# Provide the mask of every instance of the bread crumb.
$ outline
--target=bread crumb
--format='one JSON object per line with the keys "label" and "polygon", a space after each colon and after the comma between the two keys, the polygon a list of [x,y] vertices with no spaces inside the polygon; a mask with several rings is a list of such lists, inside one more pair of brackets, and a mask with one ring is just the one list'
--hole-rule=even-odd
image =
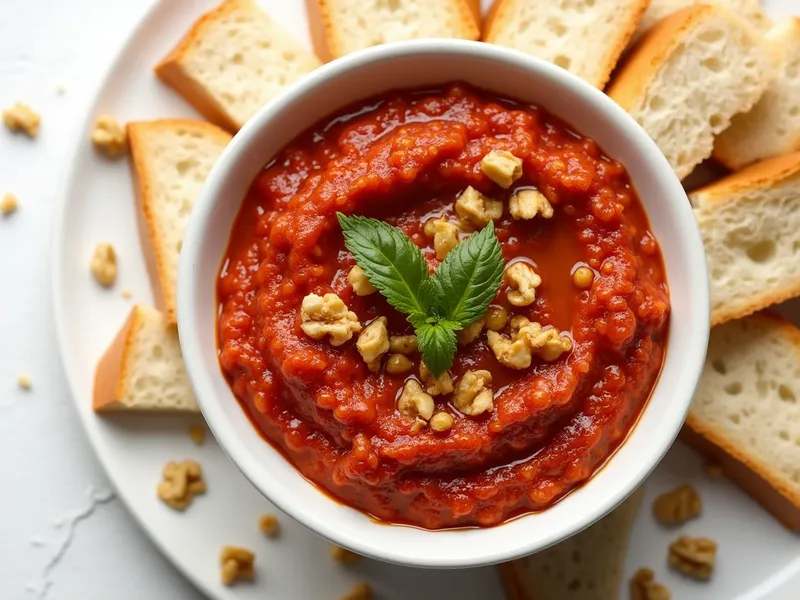
{"label": "bread crumb", "polygon": [[4,216],[9,216],[17,210],[18,206],[18,200],[15,195],[10,193],[6,193],[0,202],[0,212]]}
{"label": "bread crumb", "polygon": [[659,523],[666,526],[680,525],[699,515],[702,509],[702,503],[699,494],[691,485],[683,485],[656,498],[653,505],[653,514]]}
{"label": "bread crumb", "polygon": [[264,514],[259,519],[259,530],[266,535],[272,537],[278,536],[279,528],[279,523],[277,517],[272,514]]}
{"label": "bread crumb", "polygon": [[330,548],[330,554],[332,559],[336,562],[349,565],[356,563],[361,559],[361,556],[345,548],[333,544]]}
{"label": "bread crumb", "polygon": [[354,586],[351,590],[344,595],[340,597],[340,600],[372,600],[372,591],[369,585],[363,581]]}
{"label": "bread crumb", "polygon": [[630,581],[630,600],[670,600],[671,595],[668,589],[660,583],[656,582],[654,573],[651,569],[643,568],[639,568]]}
{"label": "bread crumb", "polygon": [[159,499],[172,508],[178,510],[185,510],[193,501],[196,495],[205,493],[206,489],[201,467],[197,462],[189,460],[178,462],[169,461],[163,470],[163,480],[157,487],[157,494]]}
{"label": "bread crumb", "polygon": [[205,440],[206,431],[205,427],[201,426],[190,426],[188,430],[189,436],[196,445],[202,445]]}
{"label": "bread crumb", "polygon": [[22,374],[17,377],[17,383],[20,388],[24,390],[30,390],[32,387],[32,381],[29,376],[25,375],[26,374]]}
{"label": "bread crumb", "polygon": [[128,144],[126,131],[115,118],[109,115],[102,115],[96,121],[95,128],[91,135],[92,142],[97,149],[110,158],[116,158],[122,156],[127,150]]}
{"label": "bread crumb", "polygon": [[668,564],[683,574],[697,579],[706,580],[711,577],[715,563],[717,543],[707,538],[691,538],[687,536],[681,536],[669,546]]}
{"label": "bread crumb", "polygon": [[133,295],[131,291],[126,289],[121,292],[121,297],[127,300],[132,299]]}
{"label": "bread crumb", "polygon": [[21,132],[32,138],[37,136],[41,119],[40,115],[29,106],[21,102],[17,102],[10,108],[3,110],[2,114],[2,118],[5,125],[9,130],[16,133]]}
{"label": "bread crumb", "polygon": [[221,573],[221,579],[223,583],[228,586],[233,585],[236,581],[241,580],[252,581],[254,578],[254,566],[255,554],[248,549],[240,547],[224,546],[221,551],[220,557]]}
{"label": "bread crumb", "polygon": [[723,474],[722,468],[719,464],[711,462],[706,462],[703,467],[703,471],[707,477],[712,478],[712,479],[721,477]]}
{"label": "bread crumb", "polygon": [[117,262],[115,250],[111,244],[107,243],[98,243],[95,248],[92,256],[90,266],[91,272],[98,283],[105,287],[111,287],[115,283],[117,275]]}

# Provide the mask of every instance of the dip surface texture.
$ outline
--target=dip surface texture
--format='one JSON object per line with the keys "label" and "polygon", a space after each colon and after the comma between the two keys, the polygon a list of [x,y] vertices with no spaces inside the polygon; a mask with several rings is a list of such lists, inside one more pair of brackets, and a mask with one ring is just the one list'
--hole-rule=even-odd
{"label": "dip surface texture", "polygon": [[[394,92],[343,111],[297,138],[255,178],[237,219],[218,282],[220,363],[238,399],[257,429],[307,478],[342,501],[385,521],[435,528],[497,524],[517,515],[546,508],[589,479],[625,438],[649,398],[664,358],[670,304],[661,254],[624,167],[605,156],[595,142],[581,136],[541,108],[509,102],[458,83],[440,90]],[[447,431],[416,427],[416,421],[396,409],[406,379],[419,377],[419,353],[408,354],[414,368],[401,374],[370,370],[355,346],[358,335],[339,346],[312,339],[301,330],[300,305],[307,294],[336,293],[364,327],[373,319],[386,316],[389,335],[413,334],[413,327],[377,293],[359,297],[347,279],[355,260],[345,247],[335,212],[375,217],[400,229],[421,248],[432,272],[439,264],[432,239],[424,232],[425,221],[436,216],[459,222],[453,204],[468,185],[504,205],[503,216],[494,222],[507,265],[524,259],[543,280],[531,305],[510,304],[504,282],[493,304],[571,337],[572,349],[549,363],[535,355],[529,368],[512,370],[499,362],[488,345],[486,329],[472,342],[459,346],[450,372],[456,385],[466,371],[481,369],[492,373],[493,411],[468,416],[455,409],[451,393],[433,396],[437,410],[454,418]],[[502,149],[523,160],[523,176],[506,190],[491,181],[481,168],[484,155]],[[514,219],[509,210],[509,197],[523,188],[540,190],[554,208],[552,218]],[[577,285],[572,273],[582,265],[595,272],[587,287]]]}

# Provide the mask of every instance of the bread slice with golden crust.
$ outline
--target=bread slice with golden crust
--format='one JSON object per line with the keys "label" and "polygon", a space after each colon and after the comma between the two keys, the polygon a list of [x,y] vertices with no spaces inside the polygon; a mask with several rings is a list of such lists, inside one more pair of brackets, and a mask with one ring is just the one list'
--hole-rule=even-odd
{"label": "bread slice with golden crust", "polygon": [[710,279],[712,325],[742,317],[800,294],[800,152],[761,162],[694,192],[690,196],[706,250]]}
{"label": "bread slice with golden crust", "polygon": [[729,126],[734,115],[748,111],[758,100],[777,74],[780,62],[780,53],[751,25],[730,11],[716,5],[699,5],[678,11],[655,26],[633,51],[608,90],[608,95],[634,117],[661,149],[679,178],[684,179],[701,162],[711,155],[715,137]]}
{"label": "bread slice with golden crust", "polygon": [[224,0],[218,7],[202,16],[192,27],[175,49],[155,67],[157,75],[180,94],[210,121],[233,132],[237,131],[258,109],[293,82],[319,66],[319,59],[270,18],[253,0]]}
{"label": "bread slice with golden crust", "polygon": [[169,323],[177,323],[176,294],[178,260],[184,232],[194,201],[214,163],[231,138],[230,134],[210,123],[185,119],[166,119],[149,122],[130,122],[127,127],[134,181],[137,190],[139,227],[143,250],[150,275],[157,307],[164,311]]}
{"label": "bread slice with golden crust", "polygon": [[474,0],[364,0],[306,0],[315,52],[324,60],[332,60],[358,50],[389,42],[425,38],[458,38],[474,40],[480,37],[478,13],[479,7]]}
{"label": "bread slice with golden crust", "polygon": [[607,600],[620,598],[623,572],[630,534],[643,497],[643,489],[640,488],[611,513],[590,527],[562,542],[533,555],[500,565],[501,576],[509,600]]}
{"label": "bread slice with golden crust", "polygon": [[517,49],[554,63],[576,74],[598,88],[604,87],[636,28],[650,0],[497,0],[489,14],[483,30],[483,41]]}
{"label": "bread slice with golden crust", "polygon": [[125,323],[96,366],[93,395],[93,407],[95,411],[162,411],[195,412],[199,410],[186,374],[180,349],[176,328],[169,324],[165,316],[155,309],[139,305],[133,307]]}
{"label": "bread slice with golden crust", "polygon": [[722,467],[723,471],[786,526],[792,529],[800,529],[800,401],[800,329],[772,313],[763,312],[712,329],[705,368],[681,437],[687,443],[710,457]]}

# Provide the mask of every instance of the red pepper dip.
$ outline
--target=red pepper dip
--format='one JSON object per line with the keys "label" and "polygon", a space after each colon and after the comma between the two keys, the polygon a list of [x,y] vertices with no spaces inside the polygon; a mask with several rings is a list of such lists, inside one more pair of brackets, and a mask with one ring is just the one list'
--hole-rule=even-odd
{"label": "red pepper dip", "polygon": [[[602,149],[541,108],[506,100],[459,83],[437,90],[392,92],[344,110],[297,138],[256,176],[237,218],[218,282],[220,363],[238,400],[256,427],[308,479],[343,502],[385,521],[431,528],[495,525],[520,514],[545,509],[588,480],[622,443],[649,398],[664,359],[670,302],[660,250],[624,166],[604,155]],[[412,338],[413,326],[355,273],[335,212],[380,218],[404,232],[422,251],[432,273],[446,252],[446,234],[437,239],[436,222],[460,240],[492,218],[508,269],[522,269],[525,281],[506,278],[481,325],[462,335],[447,382],[426,377]],[[344,332],[310,335],[303,303],[308,295],[336,294],[343,304]],[[362,356],[356,341],[381,316],[380,339],[378,358]],[[493,152],[522,166],[510,180],[502,182],[484,158]],[[551,335],[547,348],[520,339],[526,324]],[[458,205],[470,193],[483,212],[477,215]],[[409,412],[403,393],[422,394]]]}

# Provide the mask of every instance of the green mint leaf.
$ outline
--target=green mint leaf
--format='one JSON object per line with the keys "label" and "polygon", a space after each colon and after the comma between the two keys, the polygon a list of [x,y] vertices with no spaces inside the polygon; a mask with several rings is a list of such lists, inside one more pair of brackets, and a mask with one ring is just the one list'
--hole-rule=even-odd
{"label": "green mint leaf", "polygon": [[463,327],[475,322],[484,315],[489,305],[498,292],[504,272],[504,263],[500,243],[495,234],[493,222],[491,221],[481,231],[472,235],[449,252],[432,277],[432,285],[435,291],[435,308],[442,319],[459,323]]}
{"label": "green mint leaf", "polygon": [[422,323],[416,330],[418,346],[426,366],[430,370],[434,377],[438,377],[451,367],[457,346],[457,339],[454,329],[443,323],[432,324]]}
{"label": "green mint leaf", "polygon": [[347,216],[341,213],[336,213],[342,229],[346,246],[371,282],[394,308],[407,315],[427,313],[433,299],[433,293],[430,289],[428,267],[420,249],[402,232],[386,223],[378,220],[359,216]]}

